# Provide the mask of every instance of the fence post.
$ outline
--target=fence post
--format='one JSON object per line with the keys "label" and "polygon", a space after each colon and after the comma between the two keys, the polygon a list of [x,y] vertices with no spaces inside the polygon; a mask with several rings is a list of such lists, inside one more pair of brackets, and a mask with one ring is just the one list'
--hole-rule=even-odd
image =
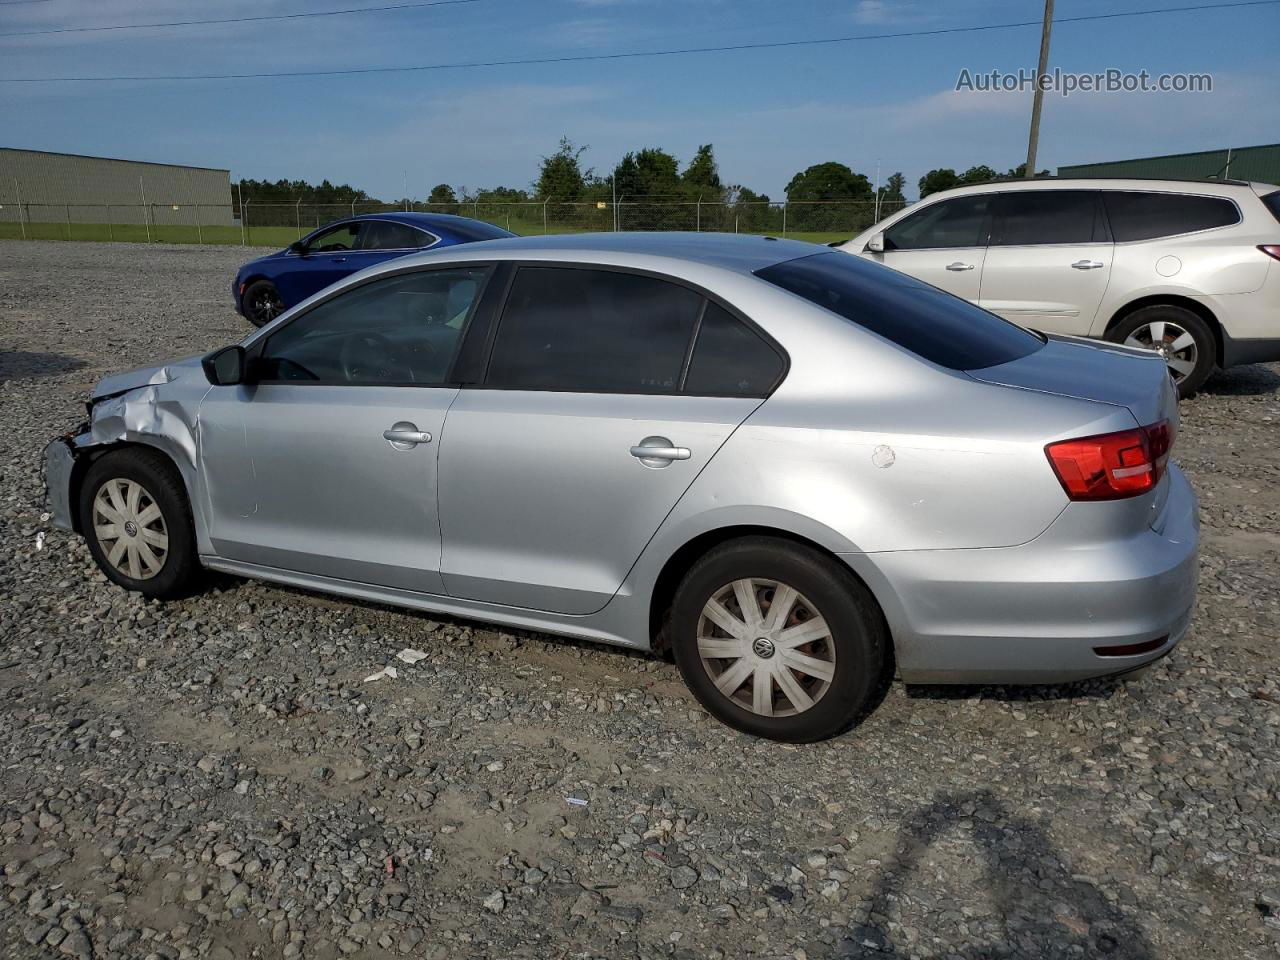
{"label": "fence post", "polygon": [[242,185],[239,180],[237,183],[237,192],[239,203],[239,210],[241,225],[242,246],[247,246],[247,237],[244,204],[242,190]]}
{"label": "fence post", "polygon": [[64,212],[67,234],[67,239],[69,242],[72,238],[71,233],[71,221],[69,208],[69,204],[64,204]]}
{"label": "fence post", "polygon": [[25,221],[23,215],[23,205],[21,197],[19,181],[14,177],[15,190],[18,206],[18,215],[22,239],[26,241],[27,237],[25,226]]}
{"label": "fence post", "polygon": [[785,237],[787,232],[787,201],[784,201],[783,207],[782,236]]}
{"label": "fence post", "polygon": [[356,201],[352,200],[350,205],[351,209],[351,217],[356,217],[355,208],[355,202]]}
{"label": "fence post", "polygon": [[697,199],[696,214],[696,232],[700,232],[701,218],[701,193]]}
{"label": "fence post", "polygon": [[243,245],[247,245],[247,241],[249,238],[249,226],[247,222],[247,214],[248,206],[251,205],[252,199],[246,202],[242,201],[241,206],[241,213]]}
{"label": "fence post", "polygon": [[739,216],[735,213],[735,228],[734,232],[736,235],[739,231]]}
{"label": "fence post", "polygon": [[139,183],[143,209],[144,221],[146,228],[147,243],[152,243],[150,221],[145,192],[145,188],[143,178],[139,175]]}
{"label": "fence post", "polygon": [[201,244],[203,243],[202,232],[202,227],[200,213],[200,205],[197,201],[194,205],[197,230],[197,242]]}
{"label": "fence post", "polygon": [[300,209],[301,199],[299,198],[296,202],[295,209],[296,217],[295,217],[299,240],[301,239],[302,235],[300,223]]}
{"label": "fence post", "polygon": [[113,242],[114,238],[111,208],[110,204],[105,204],[106,212],[106,217],[107,221],[109,242]]}
{"label": "fence post", "polygon": [[544,235],[548,232],[547,215],[547,206],[548,200],[544,200],[542,214],[543,212],[543,219]]}

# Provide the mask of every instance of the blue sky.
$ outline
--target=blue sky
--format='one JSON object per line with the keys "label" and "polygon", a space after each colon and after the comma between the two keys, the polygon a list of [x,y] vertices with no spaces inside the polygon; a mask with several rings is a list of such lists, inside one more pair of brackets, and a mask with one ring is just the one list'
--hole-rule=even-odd
{"label": "blue sky", "polygon": [[[868,175],[903,170],[913,197],[917,178],[931,167],[1014,166],[1025,157],[1030,93],[956,93],[958,72],[1032,68],[1038,51],[1039,28],[704,55],[351,77],[149,83],[0,84],[0,145],[222,167],[241,177],[346,181],[387,199],[402,195],[406,170],[410,195],[423,198],[433,184],[527,186],[562,134],[589,148],[583,161],[603,173],[627,150],[660,145],[685,162],[700,143],[714,143],[722,178],[780,198],[792,174],[814,163],[837,159]],[[478,0],[453,6],[288,21],[0,39],[0,77],[280,71],[538,57],[934,29],[1036,19],[1043,9],[1039,1],[965,0],[950,3],[885,0]],[[1056,26],[1050,65],[1073,71],[1208,72],[1215,78],[1212,94],[1096,93],[1046,97],[1039,166],[1280,141],[1280,99],[1275,96],[1274,49],[1280,33],[1280,6],[1210,11]],[[180,19],[245,16],[379,5],[388,0],[46,0],[33,3],[0,3],[0,32]],[[1194,0],[1057,0],[1059,18],[1176,5]]]}

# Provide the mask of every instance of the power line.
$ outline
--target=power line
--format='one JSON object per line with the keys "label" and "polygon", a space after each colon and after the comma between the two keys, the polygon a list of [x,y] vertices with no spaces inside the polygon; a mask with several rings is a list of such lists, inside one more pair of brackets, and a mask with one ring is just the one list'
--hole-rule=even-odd
{"label": "power line", "polygon": [[[0,77],[0,83],[108,82],[132,82],[300,78],[307,77],[364,75],[588,62],[660,57],[839,44],[852,42],[937,36],[1042,26],[1042,19],[1027,21],[814,39],[774,41],[647,51],[637,51],[419,65],[277,72],[172,75],[28,77]],[[1058,18],[1054,22],[1059,24],[1089,22],[1197,11],[1278,5],[1280,0],[1237,0],[1229,3],[1206,4]]]}
{"label": "power line", "polygon": [[[393,11],[430,7],[476,3],[482,0],[424,0],[424,2],[409,2],[370,7],[271,15],[263,15],[216,19],[206,19],[83,27],[69,27],[0,33],[0,38],[131,30],[209,25],[220,25],[253,22],[285,20]],[[45,2],[45,0],[6,0],[9,2]],[[5,0],[0,0],[0,5],[4,5]]]}

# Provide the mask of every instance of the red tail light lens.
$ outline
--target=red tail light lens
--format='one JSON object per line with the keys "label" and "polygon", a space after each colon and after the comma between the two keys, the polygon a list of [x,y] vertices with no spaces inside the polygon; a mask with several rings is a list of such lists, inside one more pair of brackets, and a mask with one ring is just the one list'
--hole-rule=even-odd
{"label": "red tail light lens", "polygon": [[1155,488],[1165,471],[1174,440],[1174,429],[1167,420],[1146,427],[1048,444],[1045,449],[1048,459],[1069,498],[1074,501],[1114,500],[1140,495]]}
{"label": "red tail light lens", "polygon": [[1280,261],[1280,245],[1260,245],[1258,249],[1272,257]]}

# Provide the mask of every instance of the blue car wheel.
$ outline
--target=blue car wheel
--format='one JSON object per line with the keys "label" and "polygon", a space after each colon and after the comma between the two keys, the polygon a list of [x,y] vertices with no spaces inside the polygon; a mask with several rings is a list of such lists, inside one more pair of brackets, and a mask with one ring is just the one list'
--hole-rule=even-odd
{"label": "blue car wheel", "polygon": [[257,280],[244,291],[242,302],[245,316],[257,327],[261,327],[273,320],[285,310],[284,303],[277,289],[269,280]]}

